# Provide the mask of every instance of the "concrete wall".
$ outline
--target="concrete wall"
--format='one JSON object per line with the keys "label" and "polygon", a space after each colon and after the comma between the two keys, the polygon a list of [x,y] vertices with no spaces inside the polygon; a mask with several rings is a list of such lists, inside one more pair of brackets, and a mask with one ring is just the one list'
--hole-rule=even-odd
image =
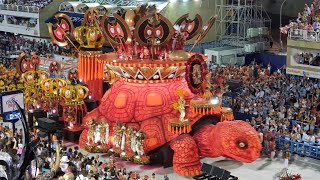
{"label": "concrete wall", "polygon": [[[204,24],[214,15],[216,15],[215,10],[215,4],[216,6],[215,0],[207,0],[197,1],[192,0],[185,2],[181,1],[171,2],[169,2],[168,5],[161,13],[162,14],[166,17],[173,23],[182,15],[188,13],[189,13],[189,17],[192,19],[194,18],[195,14],[198,14],[202,16],[204,23]],[[216,40],[216,36],[214,30],[214,25],[206,37],[202,42],[205,42],[212,41]],[[187,42],[193,44],[194,40]]]}

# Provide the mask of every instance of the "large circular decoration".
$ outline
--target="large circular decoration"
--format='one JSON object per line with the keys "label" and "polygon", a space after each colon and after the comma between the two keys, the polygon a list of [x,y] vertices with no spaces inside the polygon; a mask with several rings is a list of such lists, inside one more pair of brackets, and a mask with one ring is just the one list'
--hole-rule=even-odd
{"label": "large circular decoration", "polygon": [[168,19],[161,15],[159,15],[159,19],[156,24],[155,22],[150,24],[149,17],[145,16],[138,21],[136,27],[134,31],[134,35],[138,43],[143,46],[147,46],[151,44],[150,40],[156,40],[158,46],[159,45],[164,45],[168,43],[172,38],[174,34],[174,32],[173,27],[171,23]]}
{"label": "large circular decoration", "polygon": [[198,42],[200,42],[209,32],[215,22],[217,18],[217,16],[212,16],[214,17],[211,17],[209,21],[205,24],[207,25],[204,25],[200,31],[196,40]]}
{"label": "large circular decoration", "polygon": [[49,72],[52,73],[56,72],[56,73],[60,72],[61,68],[60,63],[54,61],[54,62],[51,63],[49,67]]}
{"label": "large circular decoration", "polygon": [[197,54],[195,54],[188,60],[186,68],[186,73],[185,77],[188,83],[189,88],[192,92],[193,93],[197,94],[202,93],[202,85],[205,80],[206,75],[208,72],[206,63],[204,59],[201,55]]}
{"label": "large circular decoration", "polygon": [[16,62],[16,67],[17,71],[20,75],[30,70],[38,70],[39,66],[40,59],[39,56],[34,53],[31,53],[31,57],[28,59],[26,59],[26,55],[25,53],[21,53],[17,59]]}
{"label": "large circular decoration", "polygon": [[110,17],[104,16],[101,21],[102,28],[109,41],[113,44],[119,45],[118,44],[124,43],[130,39],[131,39],[131,33],[129,27],[123,18],[117,14],[114,14],[114,20],[110,20]]}
{"label": "large circular decoration", "polygon": [[60,78],[49,78],[42,81],[41,86],[42,90],[45,92],[45,96],[50,97],[59,96],[59,92],[62,88],[67,86],[67,82],[64,79]]}
{"label": "large circular decoration", "polygon": [[196,36],[200,30],[201,30],[203,21],[202,20],[201,16],[198,14],[196,14],[194,19],[193,20],[189,19],[188,20],[189,14],[185,14],[179,18],[175,23],[175,25],[177,25],[181,28],[180,31],[182,32],[186,32],[188,34],[188,38],[187,36],[186,40],[189,40]]}
{"label": "large circular decoration", "polygon": [[66,35],[71,34],[73,33],[74,27],[73,23],[69,16],[65,15],[67,14],[59,13],[54,16],[57,21],[55,24],[49,23],[48,22],[48,27],[50,36],[54,43],[58,45],[59,46],[67,46],[68,44],[67,40],[65,39]]}
{"label": "large circular decoration", "polygon": [[70,71],[69,69],[68,76],[68,80],[70,80],[70,81],[74,79],[78,80],[78,70],[76,69],[71,69]]}
{"label": "large circular decoration", "polygon": [[42,83],[42,81],[43,81],[49,78],[50,77],[49,73],[45,71],[39,70],[36,71],[32,70],[33,71],[28,71],[22,74],[22,78],[24,82],[28,85],[33,85],[39,82]]}
{"label": "large circular decoration", "polygon": [[71,84],[67,86],[62,88],[60,92],[60,96],[65,100],[65,104],[69,106],[78,105],[82,104],[85,102],[83,101],[88,95],[88,93],[89,91],[87,87],[80,85],[71,85]]}

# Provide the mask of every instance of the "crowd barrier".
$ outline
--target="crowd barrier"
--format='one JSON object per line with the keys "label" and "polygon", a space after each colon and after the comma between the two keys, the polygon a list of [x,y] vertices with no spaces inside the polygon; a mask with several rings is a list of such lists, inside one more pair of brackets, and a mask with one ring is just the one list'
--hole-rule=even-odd
{"label": "crowd barrier", "polygon": [[297,154],[310,157],[313,158],[320,159],[320,143],[312,143],[301,140],[296,139],[286,136],[280,136],[280,137],[276,139],[277,145],[279,150],[284,150],[288,148],[291,154]]}
{"label": "crowd barrier", "polygon": [[5,4],[0,4],[0,9],[2,10],[17,11],[24,12],[35,13],[39,13],[40,9],[38,7],[34,6],[27,6],[21,5]]}
{"label": "crowd barrier", "polygon": [[299,29],[290,29],[288,33],[288,37],[291,39],[301,39],[311,41],[320,41],[320,32],[312,32],[307,30]]}

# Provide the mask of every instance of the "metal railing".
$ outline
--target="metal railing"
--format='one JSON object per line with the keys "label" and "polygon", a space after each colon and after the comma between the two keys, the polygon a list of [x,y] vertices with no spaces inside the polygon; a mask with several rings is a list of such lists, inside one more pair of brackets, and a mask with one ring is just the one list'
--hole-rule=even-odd
{"label": "metal railing", "polygon": [[320,159],[320,144],[318,143],[311,143],[303,140],[297,139],[287,136],[281,136],[276,139],[276,140],[278,147],[280,150],[284,150],[288,148],[291,154],[292,153],[298,154],[314,158],[319,159]]}
{"label": "metal railing", "polygon": [[40,10],[41,9],[35,6],[25,6],[21,5],[5,4],[0,4],[0,10],[18,11],[23,12],[35,13],[39,13]]}
{"label": "metal railing", "polygon": [[314,32],[302,29],[290,29],[288,37],[291,39],[298,39],[310,41],[320,41],[320,32]]}

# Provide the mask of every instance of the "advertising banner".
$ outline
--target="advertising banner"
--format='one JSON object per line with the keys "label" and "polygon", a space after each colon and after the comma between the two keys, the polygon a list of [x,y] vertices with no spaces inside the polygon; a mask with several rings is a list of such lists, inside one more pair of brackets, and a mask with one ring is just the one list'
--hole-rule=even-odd
{"label": "advertising banner", "polygon": [[0,98],[1,104],[0,102],[1,110],[1,114],[3,118],[4,122],[9,122],[18,121],[21,117],[21,115],[16,106],[14,102],[15,101],[17,102],[22,109],[24,109],[24,99],[23,92],[21,91],[11,91],[9,92],[5,92],[0,94]]}

